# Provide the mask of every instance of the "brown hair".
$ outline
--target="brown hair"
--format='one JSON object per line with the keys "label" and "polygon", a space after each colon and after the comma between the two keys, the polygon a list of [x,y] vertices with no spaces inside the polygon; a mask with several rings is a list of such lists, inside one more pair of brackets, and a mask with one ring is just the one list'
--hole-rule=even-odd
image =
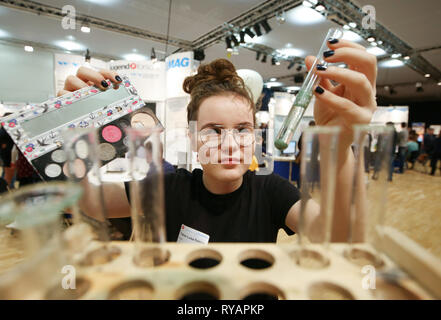
{"label": "brown hair", "polygon": [[183,85],[183,90],[191,96],[191,99],[187,107],[187,118],[188,122],[197,119],[198,111],[201,104],[205,99],[212,96],[229,94],[234,94],[245,99],[249,103],[253,113],[254,124],[255,122],[254,105],[251,93],[244,83],[243,79],[237,74],[234,65],[229,61],[225,59],[217,59],[208,64],[204,64],[200,65],[196,75],[190,76],[185,79]]}

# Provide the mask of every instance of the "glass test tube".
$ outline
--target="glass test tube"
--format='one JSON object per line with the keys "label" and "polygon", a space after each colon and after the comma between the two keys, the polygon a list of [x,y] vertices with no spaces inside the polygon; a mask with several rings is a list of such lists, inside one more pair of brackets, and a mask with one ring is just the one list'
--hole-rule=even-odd
{"label": "glass test tube", "polygon": [[323,54],[327,49],[327,41],[331,38],[341,38],[343,31],[339,28],[330,28],[316,56],[316,58],[307,75],[302,86],[296,96],[295,100],[276,137],[275,142],[275,147],[281,151],[287,148],[298,125],[302,117],[312,98],[314,89],[320,80],[316,72],[316,65],[319,64],[327,65],[327,62],[323,58]]}
{"label": "glass test tube", "polygon": [[354,128],[354,146],[355,164],[352,193],[351,197],[349,235],[348,242],[348,247],[345,254],[348,259],[357,264],[361,265],[365,265],[369,264],[378,267],[382,265],[382,261],[379,253],[376,249],[372,254],[362,249],[359,245],[366,243],[372,244],[377,241],[381,241],[381,234],[378,233],[377,228],[384,224],[387,196],[387,186],[392,170],[394,129],[390,126],[370,125],[356,125]]}
{"label": "glass test tube", "polygon": [[100,175],[101,162],[98,157],[97,152],[97,130],[94,128],[75,128],[63,131],[62,135],[64,142],[64,149],[67,160],[65,165],[63,171],[70,181],[80,184],[84,190],[83,196],[73,208],[73,216],[74,224],[77,229],[81,225],[87,225],[92,232],[94,240],[109,241],[110,237],[107,223],[102,186]]}
{"label": "glass test tube", "polygon": [[12,222],[9,227],[19,230],[19,234],[25,250],[24,260],[0,276],[0,299],[41,299],[49,287],[59,284],[61,287],[62,266],[70,264],[68,258],[65,254],[61,239],[62,223],[61,215],[65,209],[71,206],[79,199],[82,191],[80,187],[69,183],[53,182],[49,183],[40,183],[20,189],[3,198],[0,204],[0,223],[5,224]]}
{"label": "glass test tube", "polygon": [[[301,195],[300,212],[298,231],[298,242],[300,250],[296,256],[297,263],[302,266],[313,268],[320,268],[326,266],[328,262],[327,258],[311,250],[307,250],[308,244],[313,243],[318,244],[327,250],[331,237],[332,221],[333,217],[337,166],[337,151],[340,131],[340,127],[325,127],[318,126],[307,128],[303,133],[301,153],[300,184]],[[320,205],[319,217],[313,217],[305,212],[309,211],[314,211],[315,204],[307,201],[312,199]]]}
{"label": "glass test tube", "polygon": [[160,245],[166,242],[164,210],[163,159],[163,148],[159,138],[161,130],[154,128],[134,129],[128,127],[125,131],[128,137],[129,149],[128,155],[130,164],[129,174],[131,179],[130,186],[130,199],[132,222],[135,241],[135,251],[134,262],[141,267],[149,267],[159,265],[167,261],[167,253]]}

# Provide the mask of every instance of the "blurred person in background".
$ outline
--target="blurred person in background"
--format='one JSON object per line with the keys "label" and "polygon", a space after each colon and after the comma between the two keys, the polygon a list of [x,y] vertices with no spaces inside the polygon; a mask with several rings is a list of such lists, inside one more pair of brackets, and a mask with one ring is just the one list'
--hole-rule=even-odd
{"label": "blurred person in background", "polygon": [[438,160],[441,160],[441,131],[440,131],[436,139],[435,138],[434,145],[431,160],[431,175],[434,175],[437,167]]}
{"label": "blurred person in background", "polygon": [[404,173],[404,167],[406,158],[407,150],[407,145],[409,134],[409,132],[407,128],[407,124],[404,122],[402,122],[401,125],[402,130],[398,133],[398,147],[399,167],[399,171],[400,173]]}
{"label": "blurred person in background", "polygon": [[409,135],[409,140],[407,144],[407,157],[406,161],[411,163],[411,165],[408,169],[413,169],[416,160],[419,154],[419,145],[417,141],[418,135],[415,133],[413,133]]}

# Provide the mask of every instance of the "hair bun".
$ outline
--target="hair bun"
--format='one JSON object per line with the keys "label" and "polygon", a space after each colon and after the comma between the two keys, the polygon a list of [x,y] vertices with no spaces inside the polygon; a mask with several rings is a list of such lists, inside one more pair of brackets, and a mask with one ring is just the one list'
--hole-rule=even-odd
{"label": "hair bun", "polygon": [[183,89],[186,93],[191,94],[194,89],[198,87],[204,86],[216,83],[220,83],[231,82],[229,83],[243,86],[243,80],[239,77],[233,64],[229,60],[223,59],[217,59],[208,64],[203,64],[199,66],[197,74],[186,78],[183,84]]}

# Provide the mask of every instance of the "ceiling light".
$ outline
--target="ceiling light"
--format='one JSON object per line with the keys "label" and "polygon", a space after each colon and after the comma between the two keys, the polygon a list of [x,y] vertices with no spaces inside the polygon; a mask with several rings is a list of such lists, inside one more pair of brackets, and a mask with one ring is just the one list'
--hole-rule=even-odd
{"label": "ceiling light", "polygon": [[33,52],[34,50],[35,49],[31,46],[26,45],[25,47],[24,45],[24,50],[27,52]]}
{"label": "ceiling light", "polygon": [[293,91],[297,91],[300,90],[300,86],[288,86],[290,87],[286,87],[286,89]]}
{"label": "ceiling light", "polygon": [[375,48],[378,44],[374,41],[370,43],[372,47],[373,45]]}
{"label": "ceiling light", "polygon": [[393,59],[395,59],[401,57],[401,54],[399,53],[394,53],[396,54],[392,54],[391,57]]}
{"label": "ceiling light", "polygon": [[10,35],[9,33],[4,30],[0,29],[0,38],[7,37],[11,36]]}
{"label": "ceiling light", "polygon": [[368,40],[366,41],[370,42],[374,42],[375,41],[375,37],[370,37],[366,39]]}
{"label": "ceiling light", "polygon": [[286,16],[284,11],[276,13],[276,20],[279,25],[284,24],[286,20]]}
{"label": "ceiling light", "polygon": [[315,7],[315,9],[316,11],[321,12],[325,11],[326,8],[322,5],[321,4]]}
{"label": "ceiling light", "polygon": [[254,38],[255,36],[255,35],[248,26],[245,30],[245,32],[249,37]]}
{"label": "ceiling light", "polygon": [[77,39],[73,36],[71,35],[70,35],[66,36],[67,39],[73,41]]}
{"label": "ceiling light", "polygon": [[90,28],[88,23],[87,22],[83,22],[83,23],[80,30],[84,33],[90,33]]}
{"label": "ceiling light", "polygon": [[417,82],[416,85],[416,92],[423,92],[424,90],[422,86],[422,83],[421,82]]}
{"label": "ceiling light", "polygon": [[390,60],[381,61],[379,64],[379,66],[388,68],[391,67],[400,67],[404,65],[403,61],[402,61],[398,59],[388,59]]}
{"label": "ceiling light", "polygon": [[388,53],[382,49],[378,47],[372,46],[374,47],[371,47],[367,48],[367,52],[368,52],[377,56],[387,55],[386,54]]}
{"label": "ceiling light", "polygon": [[350,29],[350,26],[349,25],[345,25],[344,24],[343,29],[348,30]]}
{"label": "ceiling light", "polygon": [[356,28],[357,26],[358,25],[354,22],[350,22],[349,25],[351,28]]}
{"label": "ceiling light", "polygon": [[276,60],[276,63],[274,64],[279,65],[281,64],[279,60]]}
{"label": "ceiling light", "polygon": [[352,31],[344,31],[343,34],[342,39],[350,41],[359,42],[363,41],[364,40],[361,36],[356,33]]}
{"label": "ceiling light", "polygon": [[85,46],[77,42],[65,40],[60,40],[62,41],[56,41],[55,44],[56,45],[63,48],[63,49],[71,51],[83,51],[87,48]]}
{"label": "ceiling light", "polygon": [[148,58],[143,55],[136,53],[129,53],[131,54],[127,54],[123,55],[123,59],[126,60],[131,61],[135,61],[148,60],[146,59]]}
{"label": "ceiling light", "polygon": [[441,86],[441,81],[440,81],[436,84],[439,86]]}
{"label": "ceiling light", "polygon": [[304,51],[296,48],[288,47],[290,48],[283,48],[275,50],[278,51],[276,52],[283,56],[297,57],[302,56],[304,55]]}
{"label": "ceiling light", "polygon": [[303,6],[310,8],[314,5],[310,2],[305,0],[302,4],[303,4]]}
{"label": "ceiling light", "polygon": [[277,78],[273,78],[275,77],[269,79],[271,80],[269,81],[273,82],[277,80]]}
{"label": "ceiling light", "polygon": [[323,15],[315,10],[310,9],[303,6],[299,6],[287,12],[287,20],[293,24],[296,25],[308,25],[322,23],[327,20],[326,19]]}
{"label": "ceiling light", "polygon": [[404,60],[409,60],[410,58],[410,56],[406,56],[405,55]]}
{"label": "ceiling light", "polygon": [[425,77],[428,78],[432,75],[429,74],[425,74]]}
{"label": "ceiling light", "polygon": [[383,41],[381,40],[377,41],[377,43],[381,45],[382,43],[383,45]]}

